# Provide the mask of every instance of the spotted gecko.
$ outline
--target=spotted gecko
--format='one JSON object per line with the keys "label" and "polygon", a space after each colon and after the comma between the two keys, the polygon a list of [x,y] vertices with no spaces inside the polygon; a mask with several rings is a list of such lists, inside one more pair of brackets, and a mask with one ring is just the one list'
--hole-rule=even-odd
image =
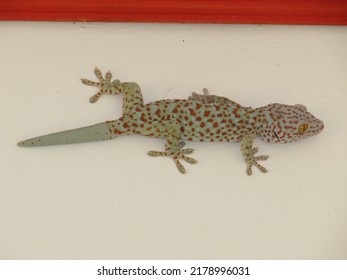
{"label": "spotted gecko", "polygon": [[183,160],[191,164],[197,163],[196,159],[186,156],[194,152],[191,148],[183,149],[185,141],[228,142],[241,142],[241,149],[242,155],[246,162],[247,167],[246,171],[248,175],[252,175],[252,165],[264,173],[268,170],[257,162],[267,160],[268,156],[254,156],[258,151],[258,147],[253,147],[253,143],[256,136],[269,143],[291,143],[318,134],[324,127],[323,122],[309,113],[304,105],[297,105],[293,106],[275,103],[259,108],[244,107],[227,98],[209,94],[205,88],[203,94],[194,93],[186,99],[162,100],[144,104],[139,84],[132,82],[121,82],[117,80],[112,81],[112,74],[108,70],[104,79],[99,69],[95,68],[94,73],[100,82],[94,82],[86,79],[82,79],[83,84],[100,88],[100,90],[90,98],[90,102],[94,103],[104,94],[116,95],[123,94],[122,117],[118,119],[80,128],[50,134],[25,140],[18,143],[20,147],[38,146],[77,143],[112,139],[122,135],[139,134],[145,136],[159,138],[166,138],[165,151],[149,151],[148,155],[153,157],[164,156],[171,157],[182,174],[187,172],[179,160]]}

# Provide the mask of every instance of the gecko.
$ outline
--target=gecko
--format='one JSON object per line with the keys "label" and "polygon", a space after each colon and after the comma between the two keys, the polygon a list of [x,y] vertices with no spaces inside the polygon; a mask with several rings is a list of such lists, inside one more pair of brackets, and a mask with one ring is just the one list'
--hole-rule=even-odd
{"label": "gecko", "polygon": [[117,79],[112,81],[112,75],[109,70],[104,76],[96,66],[94,73],[99,81],[95,82],[82,78],[82,84],[99,88],[98,92],[88,100],[93,104],[104,94],[116,95],[123,94],[122,116],[117,119],[79,128],[44,135],[19,142],[17,146],[26,147],[78,143],[113,139],[123,135],[138,134],[149,137],[162,138],[166,139],[165,151],[149,151],[148,155],[154,157],[160,157],[164,156],[172,158],[179,171],[184,174],[186,170],[180,161],[184,160],[192,165],[198,162],[189,156],[194,150],[190,148],[184,148],[186,141],[216,142],[240,142],[241,152],[247,166],[246,173],[252,176],[252,166],[257,167],[261,172],[266,173],[267,169],[257,162],[269,159],[267,155],[256,156],[259,147],[253,147],[254,139],[259,136],[263,141],[270,143],[290,143],[319,134],[324,127],[323,122],[308,112],[306,106],[298,104],[292,106],[276,103],[257,108],[245,107],[225,97],[209,94],[207,89],[203,89],[203,94],[194,93],[186,99],[167,99],[144,104],[143,97],[139,85],[134,82],[121,82]]}

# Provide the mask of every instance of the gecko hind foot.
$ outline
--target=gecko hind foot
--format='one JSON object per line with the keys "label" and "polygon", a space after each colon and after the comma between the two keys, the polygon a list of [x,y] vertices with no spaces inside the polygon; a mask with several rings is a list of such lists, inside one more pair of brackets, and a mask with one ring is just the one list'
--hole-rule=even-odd
{"label": "gecko hind foot", "polygon": [[191,164],[196,164],[198,161],[185,155],[190,154],[195,150],[193,149],[180,149],[180,150],[172,152],[162,151],[149,151],[148,154],[149,156],[154,157],[163,156],[167,156],[172,157],[176,165],[176,166],[181,173],[184,174],[186,173],[186,169],[184,167],[180,162],[179,159],[182,159],[187,162]]}
{"label": "gecko hind foot", "polygon": [[117,79],[111,82],[112,76],[111,72],[109,71],[105,74],[105,78],[104,79],[101,72],[96,66],[94,71],[94,75],[98,78],[99,82],[94,82],[87,79],[82,78],[81,80],[83,84],[90,86],[94,86],[99,88],[101,89],[88,100],[92,103],[95,103],[99,99],[101,95],[106,94],[110,94],[110,95],[119,93],[119,91],[117,87],[119,85],[120,81]]}
{"label": "gecko hind foot", "polygon": [[188,100],[202,101],[202,97],[203,98],[202,96],[205,96],[209,95],[209,90],[207,88],[203,88],[202,91],[203,91],[203,95],[201,95],[194,91],[193,93],[192,91],[192,95],[188,97]]}

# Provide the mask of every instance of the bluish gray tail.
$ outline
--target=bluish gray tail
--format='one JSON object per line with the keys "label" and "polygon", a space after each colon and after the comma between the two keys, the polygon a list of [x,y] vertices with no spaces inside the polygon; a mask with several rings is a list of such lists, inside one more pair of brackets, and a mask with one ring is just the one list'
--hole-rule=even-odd
{"label": "bluish gray tail", "polygon": [[17,145],[21,147],[31,147],[38,146],[55,145],[68,144],[88,142],[95,141],[108,140],[113,138],[118,135],[114,134],[110,128],[110,123],[114,122],[104,122],[93,125],[64,131],[63,131],[45,135],[25,140],[18,143]]}

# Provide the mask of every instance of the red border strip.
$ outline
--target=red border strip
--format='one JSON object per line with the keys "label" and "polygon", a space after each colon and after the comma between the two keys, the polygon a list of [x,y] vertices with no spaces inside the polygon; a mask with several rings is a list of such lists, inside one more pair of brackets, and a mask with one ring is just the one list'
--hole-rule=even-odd
{"label": "red border strip", "polygon": [[245,23],[268,24],[304,24],[327,25],[347,25],[347,0],[221,0],[97,0],[0,0],[0,20],[22,20],[45,21],[84,21],[117,22],[165,22],[188,23]]}

